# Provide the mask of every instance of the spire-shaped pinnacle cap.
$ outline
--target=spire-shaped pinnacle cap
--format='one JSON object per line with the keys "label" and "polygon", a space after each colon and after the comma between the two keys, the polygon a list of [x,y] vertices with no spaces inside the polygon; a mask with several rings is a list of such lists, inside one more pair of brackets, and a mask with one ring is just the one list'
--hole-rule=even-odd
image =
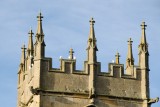
{"label": "spire-shaped pinnacle cap", "polygon": [[116,64],[119,64],[119,61],[120,55],[118,51],[115,56],[116,58]]}
{"label": "spire-shaped pinnacle cap", "polygon": [[145,22],[142,22],[141,26],[142,30],[141,43],[142,44],[147,44],[145,31],[147,26],[146,24],[145,26]]}
{"label": "spire-shaped pinnacle cap", "polygon": [[33,55],[34,48],[33,43],[33,37],[32,39],[34,32],[33,34],[32,28],[31,28],[28,34],[29,34],[29,38],[28,47],[27,52],[28,50],[28,55],[34,56]]}
{"label": "spire-shaped pinnacle cap", "polygon": [[25,53],[26,47],[25,49],[25,44],[21,47],[22,51],[22,52],[20,64],[26,64],[24,63],[25,61]]}
{"label": "spire-shaped pinnacle cap", "polygon": [[89,22],[90,22],[90,30],[88,42],[88,48],[87,48],[88,50],[90,46],[91,47],[95,49],[97,52],[98,50],[96,43],[97,40],[96,39],[94,29],[94,24],[95,22],[93,18],[91,18]]}
{"label": "spire-shaped pinnacle cap", "polygon": [[93,18],[91,18],[89,22],[90,22],[90,31],[89,38],[93,39],[97,39],[95,37],[94,27],[94,24],[95,22]]}
{"label": "spire-shaped pinnacle cap", "polygon": [[145,22],[142,22],[141,26],[142,30],[142,34],[141,38],[140,45],[139,44],[140,51],[144,51],[144,52],[148,53],[148,46],[146,38],[146,34],[145,30],[147,26],[146,24],[145,26]]}
{"label": "spire-shaped pinnacle cap", "polygon": [[44,35],[42,25],[42,21],[43,15],[42,17],[41,11],[37,17],[38,21],[38,23],[36,35],[36,45],[38,42],[43,44],[43,46],[45,46],[44,37]]}
{"label": "spire-shaped pinnacle cap", "polygon": [[88,53],[87,52],[88,56],[87,54],[87,60],[89,63],[93,63],[97,62],[96,50],[97,51],[98,51],[96,43],[97,40],[96,39],[94,29],[94,24],[95,22],[93,18],[91,18],[89,22],[90,22],[90,29],[88,41],[87,44],[88,42],[87,48],[88,49],[86,49]]}
{"label": "spire-shaped pinnacle cap", "polygon": [[131,37],[128,41],[128,47],[127,60],[127,66],[129,64],[130,65],[134,65],[134,60],[132,50],[132,44],[133,40],[132,42]]}
{"label": "spire-shaped pinnacle cap", "polygon": [[43,15],[42,17],[41,11],[37,17],[38,21],[37,34],[38,35],[44,35],[43,32],[42,25],[42,21]]}

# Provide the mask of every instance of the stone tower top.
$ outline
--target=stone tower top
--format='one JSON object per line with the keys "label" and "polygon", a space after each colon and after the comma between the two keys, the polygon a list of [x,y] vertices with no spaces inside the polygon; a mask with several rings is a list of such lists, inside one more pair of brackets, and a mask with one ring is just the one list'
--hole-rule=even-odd
{"label": "stone tower top", "polygon": [[95,34],[94,27],[95,22],[93,18],[90,19],[90,28],[89,35],[87,43],[87,59],[84,63],[84,67],[83,70],[76,70],[76,61],[77,61],[74,57],[74,52],[72,48],[70,49],[69,54],[69,58],[65,59],[60,57],[60,64],[59,68],[53,68],[54,64],[52,62],[52,58],[45,56],[45,48],[44,35],[42,27],[42,20],[43,16],[40,12],[37,18],[38,18],[38,23],[36,35],[36,39],[34,47],[32,37],[33,33],[30,29],[29,36],[29,40],[27,49],[29,54],[34,52],[34,55],[25,57],[25,46],[22,47],[22,53],[20,65],[20,68],[18,72],[18,107],[55,107],[113,107],[111,106],[117,107],[121,106],[130,107],[132,106],[137,107],[150,107],[151,104],[157,102],[159,98],[153,99],[150,98],[149,81],[149,58],[147,40],[146,42],[145,28],[146,26],[144,22],[142,24],[142,32],[141,41],[139,47],[139,65],[134,64],[134,60],[132,50],[132,42],[131,37],[128,41],[128,48],[126,64],[127,65],[126,72],[124,70],[124,64],[119,62],[120,55],[117,51],[116,56],[116,62],[108,64],[108,72],[101,71],[101,62],[98,62],[96,52],[98,51],[97,46],[97,42]]}

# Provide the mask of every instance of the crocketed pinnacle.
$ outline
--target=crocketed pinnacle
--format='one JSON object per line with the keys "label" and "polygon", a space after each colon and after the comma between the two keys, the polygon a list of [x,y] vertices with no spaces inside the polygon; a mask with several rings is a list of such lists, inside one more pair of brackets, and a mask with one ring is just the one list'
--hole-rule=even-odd
{"label": "crocketed pinnacle", "polygon": [[43,43],[44,41],[44,35],[42,25],[42,21],[43,15],[42,17],[41,11],[37,17],[38,21],[38,23],[36,35],[36,42],[40,42]]}
{"label": "crocketed pinnacle", "polygon": [[97,51],[98,51],[96,43],[96,39],[94,29],[94,24],[95,22],[93,18],[91,18],[89,22],[90,22],[90,29],[88,41],[87,52],[88,50],[87,60],[89,63],[93,63],[97,62],[96,50]]}
{"label": "crocketed pinnacle", "polygon": [[42,17],[41,11],[37,17],[38,21],[37,34],[40,35],[44,35],[43,32],[42,24],[42,20],[43,16]]}
{"label": "crocketed pinnacle", "polygon": [[127,59],[126,64],[127,62],[127,66],[134,65],[134,60],[132,50],[132,44],[133,40],[132,42],[131,37],[128,41],[128,48]]}
{"label": "crocketed pinnacle", "polygon": [[141,51],[149,52],[148,51],[148,46],[146,38],[146,32],[145,32],[147,25],[145,25],[145,22],[142,22],[141,26],[142,30],[142,34],[140,44],[139,46]]}
{"label": "crocketed pinnacle", "polygon": [[95,49],[95,51],[99,51],[98,50],[96,43],[96,39],[94,29],[94,24],[95,22],[93,18],[91,18],[89,22],[90,22],[90,30],[88,42],[88,48],[86,49],[91,48]]}

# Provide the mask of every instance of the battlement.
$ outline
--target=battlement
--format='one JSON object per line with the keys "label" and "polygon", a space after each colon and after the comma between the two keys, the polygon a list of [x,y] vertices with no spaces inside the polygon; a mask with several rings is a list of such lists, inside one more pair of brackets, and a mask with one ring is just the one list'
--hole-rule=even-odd
{"label": "battlement", "polygon": [[[101,69],[101,63],[99,62],[97,62],[97,76],[102,76],[109,77],[120,78],[131,79],[140,80],[141,75],[142,74],[138,73],[140,69],[140,67],[138,66],[133,66],[133,68],[131,69],[133,73],[132,75],[125,74],[124,65],[124,64],[109,63],[108,66],[108,72],[102,72]],[[76,74],[85,75],[89,75],[89,71],[87,71],[87,67],[85,66],[87,63],[87,61],[84,62],[84,69],[82,70],[76,70],[76,59],[62,59],[58,60],[60,61],[60,68],[52,68],[52,58],[45,58],[46,62],[47,60],[49,65],[48,70],[50,72],[64,73],[71,74]]]}
{"label": "battlement", "polygon": [[[94,64],[96,66],[95,73],[96,71],[95,80],[97,81],[96,84],[97,86],[95,87],[101,87],[100,90],[97,88],[97,93],[100,93],[97,95],[105,95],[112,96],[134,98],[141,99],[140,93],[141,91],[141,75],[139,66],[133,66],[133,75],[129,75],[124,73],[124,66],[123,64],[109,63],[109,68],[108,72],[101,72],[101,64],[102,63],[98,62]],[[76,59],[64,59],[60,58],[60,68],[52,68],[52,59],[50,58],[43,58],[42,60],[44,68],[47,68],[42,71],[46,71],[50,73],[43,73],[43,75],[47,75],[50,77],[48,78],[44,78],[46,79],[42,81],[50,81],[52,84],[54,80],[57,83],[53,85],[55,86],[50,85],[44,86],[46,90],[53,90],[57,92],[67,92],[74,93],[89,94],[88,85],[87,86],[89,79],[90,74],[90,70],[88,67],[89,65],[87,61],[84,62],[84,70],[76,70]],[[61,79],[60,78],[64,81],[64,83],[62,82],[59,83],[57,79]],[[71,86],[70,83],[72,81],[79,82],[77,83],[73,83]],[[80,84],[83,83],[83,87],[80,87],[79,84]],[[53,80],[47,80],[50,78],[55,79]],[[58,87],[58,89],[54,88],[52,87]],[[131,93],[135,93],[133,95],[129,94]],[[99,86],[99,83],[101,83],[101,86]],[[131,88],[126,88],[126,87],[130,87]],[[115,85],[111,85],[111,83],[113,84]],[[126,95],[127,93],[128,95],[128,96]],[[119,88],[121,87],[122,89]],[[113,90],[116,89],[118,90]]]}

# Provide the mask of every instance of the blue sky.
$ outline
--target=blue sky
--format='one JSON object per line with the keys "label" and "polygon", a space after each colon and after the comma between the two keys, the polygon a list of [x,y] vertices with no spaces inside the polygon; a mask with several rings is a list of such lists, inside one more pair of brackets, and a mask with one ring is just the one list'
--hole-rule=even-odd
{"label": "blue sky", "polygon": [[[97,57],[98,57],[98,61],[102,62],[102,70],[107,72],[108,66],[107,68],[108,63],[112,61],[117,51],[121,54],[120,62],[125,64],[126,57],[127,53],[127,40],[131,37],[133,41],[133,53],[136,65],[138,62],[138,45],[140,41],[141,31],[140,23],[144,20],[148,26],[146,30],[147,36],[147,40],[149,44],[150,62],[150,87],[151,97],[154,98],[160,95],[160,87],[159,83],[160,79],[160,73],[159,69],[160,61],[160,48],[159,50],[160,42],[160,37],[159,39],[160,33],[160,0],[46,0],[1,0],[0,5],[0,51],[0,73],[1,71],[0,80],[0,101],[3,103],[0,103],[0,107],[16,107],[17,87],[17,76],[18,68],[20,60],[21,52],[21,47],[24,42],[27,46],[28,40],[28,32],[31,26],[35,34],[36,33],[37,21],[36,17],[40,10],[41,10],[44,17],[43,22],[43,29],[45,34],[46,50],[46,57],[53,57],[53,67],[59,67],[59,56],[68,57],[68,52],[71,47],[74,49],[77,60],[77,69],[83,69],[83,62],[86,58],[86,52],[87,40],[89,32],[89,19],[94,16],[95,22],[95,30],[97,41],[98,49],[99,49]],[[154,107],[160,107],[160,102],[151,106]]]}

